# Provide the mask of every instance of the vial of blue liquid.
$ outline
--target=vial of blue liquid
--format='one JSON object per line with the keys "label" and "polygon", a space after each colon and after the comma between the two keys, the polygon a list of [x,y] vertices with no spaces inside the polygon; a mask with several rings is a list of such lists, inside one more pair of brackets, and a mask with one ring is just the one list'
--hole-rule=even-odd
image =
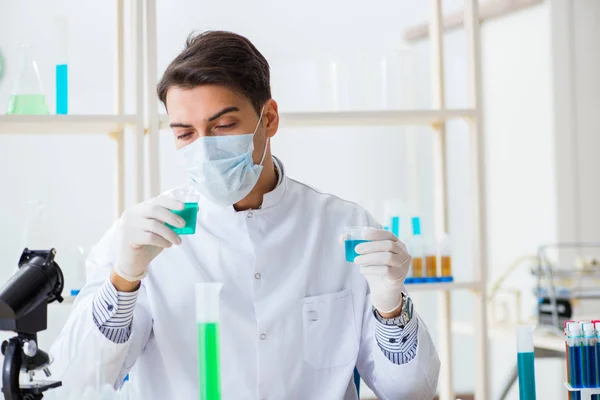
{"label": "vial of blue liquid", "polygon": [[517,359],[518,371],[519,393],[519,400],[535,400],[536,398],[534,359],[533,334],[533,327],[529,326],[525,326],[517,328]]}
{"label": "vial of blue liquid", "polygon": [[356,252],[356,246],[362,243],[368,242],[372,241],[368,237],[368,232],[373,228],[365,227],[346,227],[344,231],[345,257],[346,261],[352,263],[354,262],[355,258],[359,256]]}
{"label": "vial of blue liquid", "polygon": [[583,388],[583,371],[582,348],[581,326],[579,322],[567,322],[567,348],[569,365],[568,366],[569,375],[568,379],[570,384],[573,388]]}
{"label": "vial of blue liquid", "polygon": [[582,346],[583,382],[583,386],[587,388],[593,388],[597,387],[597,372],[596,339],[596,335],[593,322],[584,322],[582,325]]}

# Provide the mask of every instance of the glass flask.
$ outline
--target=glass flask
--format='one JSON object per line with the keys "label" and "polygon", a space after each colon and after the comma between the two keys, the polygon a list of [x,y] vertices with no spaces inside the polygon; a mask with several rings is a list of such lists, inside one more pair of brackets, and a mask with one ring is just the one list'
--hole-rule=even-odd
{"label": "glass flask", "polygon": [[7,114],[18,115],[29,114],[49,114],[48,107],[37,63],[31,55],[32,49],[31,45],[21,45],[22,61],[21,70],[9,99],[7,111]]}

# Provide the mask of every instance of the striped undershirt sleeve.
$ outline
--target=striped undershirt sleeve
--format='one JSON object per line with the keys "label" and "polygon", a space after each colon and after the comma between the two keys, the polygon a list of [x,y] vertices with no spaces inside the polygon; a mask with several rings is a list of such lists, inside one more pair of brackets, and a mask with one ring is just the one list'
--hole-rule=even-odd
{"label": "striped undershirt sleeve", "polygon": [[93,319],[96,325],[105,337],[115,343],[123,343],[127,342],[131,334],[131,330],[135,305],[139,291],[129,292],[118,292],[108,278],[105,283],[100,289],[93,300],[92,309]]}
{"label": "striped undershirt sleeve", "polygon": [[404,328],[386,325],[378,320],[375,321],[375,336],[378,344],[385,356],[394,363],[400,365],[410,362],[416,355],[418,344],[418,319],[415,317],[408,322]]}

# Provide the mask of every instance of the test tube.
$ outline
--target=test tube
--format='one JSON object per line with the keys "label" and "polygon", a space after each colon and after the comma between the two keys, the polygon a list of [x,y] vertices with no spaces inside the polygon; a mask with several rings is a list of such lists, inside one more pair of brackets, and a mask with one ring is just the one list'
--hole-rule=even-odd
{"label": "test tube", "polygon": [[432,237],[425,241],[425,260],[426,278],[433,278],[437,277],[437,247],[435,239]]}
{"label": "test tube", "polygon": [[220,293],[222,287],[222,283],[196,283],[196,314],[198,345],[198,368],[199,376],[200,400],[221,400],[219,334],[220,315],[219,311]]}
{"label": "test tube", "polygon": [[597,387],[597,368],[596,345],[596,335],[593,322],[584,322],[582,325],[583,336],[582,340],[583,348],[582,346],[583,366],[583,386],[587,388],[593,388]]}
{"label": "test tube", "polygon": [[452,249],[450,237],[447,233],[443,235],[440,244],[441,270],[441,282],[449,282],[453,280],[452,275],[452,264],[451,253]]}
{"label": "test tube", "polygon": [[533,335],[533,327],[529,326],[517,327],[517,357],[519,389],[519,400],[536,400],[535,381],[534,358]]}
{"label": "test tube", "polygon": [[64,16],[55,17],[55,22],[57,35],[55,43],[57,43],[58,47],[55,74],[55,79],[56,89],[55,93],[56,97],[56,115],[64,114],[64,115],[68,114],[68,32],[68,19]]}
{"label": "test tube", "polygon": [[579,322],[569,322],[567,325],[567,339],[570,379],[570,383],[573,388],[583,388],[582,365],[582,349],[581,327]]}
{"label": "test tube", "polygon": [[412,280],[416,283],[420,282],[424,275],[424,264],[423,260],[424,254],[423,240],[421,234],[421,222],[419,217],[413,217],[411,221],[412,223],[412,231],[413,235],[410,241],[411,252],[412,260],[411,266]]}

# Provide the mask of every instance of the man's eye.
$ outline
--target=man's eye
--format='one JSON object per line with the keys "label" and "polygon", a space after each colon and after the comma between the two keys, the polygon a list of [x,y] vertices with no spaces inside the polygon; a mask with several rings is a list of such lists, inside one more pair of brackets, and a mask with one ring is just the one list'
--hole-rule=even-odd
{"label": "man's eye", "polygon": [[181,139],[180,140],[188,138],[192,136],[193,134],[193,132],[188,132],[184,133],[178,136],[177,139]]}
{"label": "man's eye", "polygon": [[215,129],[220,129],[220,130],[224,129],[228,129],[234,127],[235,125],[235,123],[230,123],[232,124],[223,125],[219,125],[215,126]]}

